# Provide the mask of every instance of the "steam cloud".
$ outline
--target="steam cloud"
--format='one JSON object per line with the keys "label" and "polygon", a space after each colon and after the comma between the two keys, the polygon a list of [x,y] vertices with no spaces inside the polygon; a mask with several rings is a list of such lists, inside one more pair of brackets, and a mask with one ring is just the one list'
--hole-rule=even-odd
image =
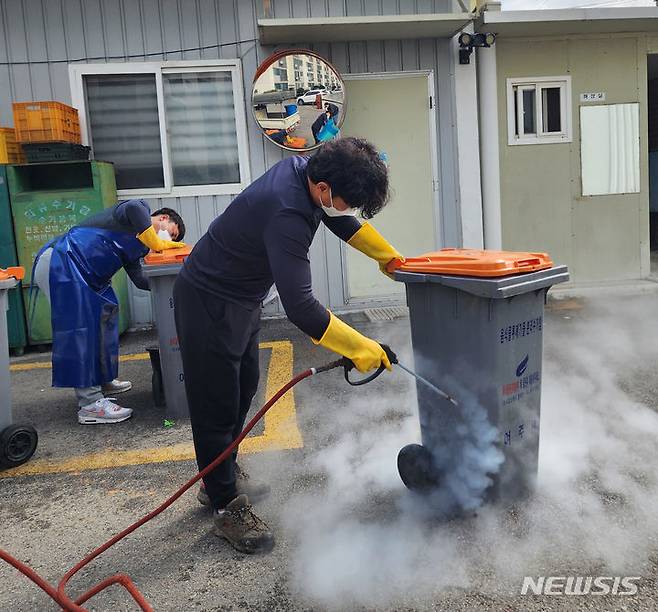
{"label": "steam cloud", "polygon": [[[540,475],[537,496],[516,508],[485,506],[476,515],[449,522],[435,521],[435,509],[405,489],[397,473],[396,458],[400,447],[420,440],[415,394],[412,383],[397,372],[368,392],[349,393],[332,407],[312,417],[333,443],[310,454],[296,469],[298,477],[319,476],[324,486],[314,487],[313,493],[292,494],[283,514],[287,535],[293,543],[293,589],[310,605],[333,609],[353,609],[357,606],[395,609],[399,601],[409,605],[411,594],[421,601],[451,596],[465,589],[479,593],[518,594],[524,575],[644,575],[656,549],[658,486],[656,475],[658,424],[655,393],[658,358],[658,324],[653,316],[656,301],[646,297],[610,304],[607,308],[589,305],[585,313],[546,319],[540,450]],[[494,433],[465,391],[461,400],[479,429],[464,433],[469,442],[460,459],[450,464],[451,449],[444,458],[448,471],[446,498],[433,503],[458,503],[467,508],[476,506],[483,488],[470,486],[483,467],[493,472],[500,459],[490,444]]]}

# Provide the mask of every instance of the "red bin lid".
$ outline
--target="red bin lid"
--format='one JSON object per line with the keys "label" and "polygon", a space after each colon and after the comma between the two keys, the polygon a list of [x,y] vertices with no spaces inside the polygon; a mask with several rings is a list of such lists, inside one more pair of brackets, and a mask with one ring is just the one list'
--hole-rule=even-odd
{"label": "red bin lid", "polygon": [[395,260],[387,266],[389,272],[400,271],[405,272],[442,274],[479,277],[498,277],[531,272],[551,268],[553,263],[549,255],[544,253],[517,252],[447,248],[439,251],[427,253],[418,257],[408,258],[403,261]]}

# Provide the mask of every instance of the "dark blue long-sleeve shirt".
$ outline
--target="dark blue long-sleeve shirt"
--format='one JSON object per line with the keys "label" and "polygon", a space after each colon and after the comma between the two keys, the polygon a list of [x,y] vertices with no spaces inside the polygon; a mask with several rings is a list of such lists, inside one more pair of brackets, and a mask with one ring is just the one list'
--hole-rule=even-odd
{"label": "dark blue long-sleeve shirt", "polygon": [[[150,208],[146,200],[139,200],[128,200],[120,202],[115,206],[104,210],[82,221],[79,225],[87,227],[95,227],[112,231],[132,233],[135,237],[150,227],[152,223]],[[139,258],[133,261],[124,262],[124,268],[132,281],[140,289],[149,290],[149,282],[143,271]],[[144,247],[144,255],[149,251]]]}
{"label": "dark blue long-sleeve shirt", "polygon": [[223,214],[212,222],[207,232],[197,243],[181,271],[181,275],[192,284],[202,290],[232,302],[241,303],[252,308],[258,307],[274,282],[288,318],[305,333],[316,339],[321,338],[328,326],[329,314],[312,294],[309,248],[321,221],[341,239],[348,241],[362,225],[353,217],[328,217],[311,199],[306,175],[307,157],[295,156],[279,162],[236,197]]}

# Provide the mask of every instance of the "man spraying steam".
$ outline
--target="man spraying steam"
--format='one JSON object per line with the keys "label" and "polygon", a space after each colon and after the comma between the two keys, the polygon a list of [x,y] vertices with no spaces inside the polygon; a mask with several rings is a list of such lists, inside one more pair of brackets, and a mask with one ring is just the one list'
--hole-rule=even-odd
{"label": "man spraying steam", "polygon": [[[317,301],[312,293],[309,247],[321,222],[341,239],[377,261],[383,272],[387,263],[402,256],[368,223],[361,224],[354,216],[358,213],[369,220],[383,208],[388,198],[388,169],[375,148],[365,140],[344,137],[327,143],[313,157],[293,156],[278,163],[236,197],[226,211],[212,223],[184,264],[174,287],[175,314],[198,467],[201,471],[238,436],[258,385],[258,338],[261,302],[274,282],[288,318],[316,343],[352,360],[361,373],[391,364],[383,348],[336,317]],[[248,503],[269,493],[269,486],[250,483],[236,462],[237,454],[206,476],[198,500],[213,507],[216,533],[245,553],[271,549],[275,541],[267,526],[252,511]]]}

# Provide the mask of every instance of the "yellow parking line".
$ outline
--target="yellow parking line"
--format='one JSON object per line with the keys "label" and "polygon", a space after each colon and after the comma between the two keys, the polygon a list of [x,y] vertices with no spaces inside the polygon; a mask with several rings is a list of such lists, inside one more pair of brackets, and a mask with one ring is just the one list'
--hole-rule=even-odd
{"label": "yellow parking line", "polygon": [[23,371],[37,369],[51,369],[51,362],[31,362],[33,363],[28,363],[14,364],[10,365],[10,371]]}
{"label": "yellow parking line", "polygon": [[[294,391],[290,390],[270,409],[265,418],[264,434],[252,440],[262,438],[262,442],[267,448],[288,449],[304,447],[302,437],[297,424],[294,395]],[[282,387],[293,378],[293,347],[291,342],[287,341],[261,343],[259,348],[268,348],[272,350],[268,372],[266,391],[266,398],[270,398]]]}
{"label": "yellow parking line", "polygon": [[[38,361],[40,362],[35,362],[15,364],[10,365],[10,371],[26,371],[36,369],[50,369],[52,365],[50,361]],[[149,359],[149,353],[137,353],[135,354],[119,355],[119,362],[136,361],[140,361]]]}
{"label": "yellow parking line", "polygon": [[[132,450],[117,450],[109,448],[101,452],[76,456],[56,461],[37,459],[29,462],[17,468],[0,472],[0,479],[14,477],[61,473],[76,473],[84,471],[132,466],[145,464],[184,461],[190,461],[195,459],[193,444],[188,442],[162,447],[147,448]],[[286,450],[292,447],[282,444],[273,443],[263,435],[248,437],[240,444],[240,453],[254,453],[272,450]]]}
{"label": "yellow parking line", "polygon": [[118,360],[121,362],[146,360],[150,358],[148,353],[138,353],[134,354],[120,355]]}
{"label": "yellow parking line", "polygon": [[[58,460],[36,459],[11,470],[0,471],[0,478],[45,474],[78,472],[82,471],[113,468],[143,464],[193,460],[195,456],[192,442],[185,442],[163,447],[128,450],[105,449],[104,451]],[[303,447],[303,439],[297,424],[294,395],[292,389],[278,401],[265,416],[264,433],[260,435],[247,437],[240,445],[240,452],[248,453],[299,448]],[[258,348],[271,350],[271,355],[266,384],[266,398],[272,397],[280,387],[293,377],[293,347],[290,341],[262,342]],[[129,360],[148,359],[148,353],[121,356]]]}

